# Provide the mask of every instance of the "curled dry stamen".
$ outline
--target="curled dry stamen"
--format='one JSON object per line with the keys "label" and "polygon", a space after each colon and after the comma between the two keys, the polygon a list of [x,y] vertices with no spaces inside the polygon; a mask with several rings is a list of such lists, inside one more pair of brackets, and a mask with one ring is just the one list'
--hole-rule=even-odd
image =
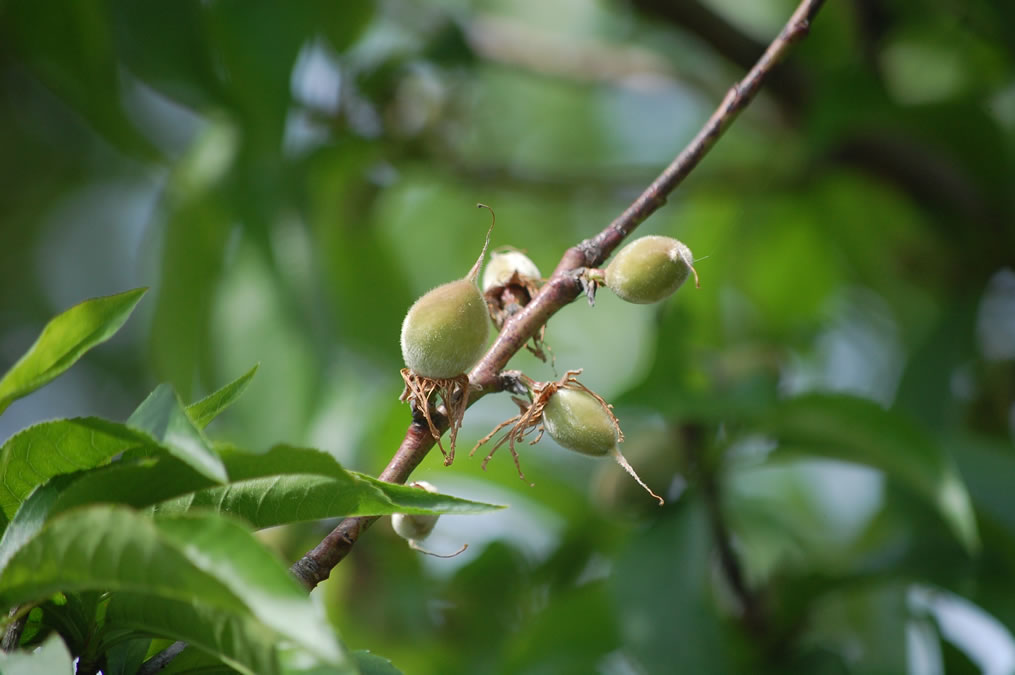
{"label": "curled dry stamen", "polygon": [[[588,396],[599,405],[606,416],[603,421],[613,427],[613,437],[608,450],[595,442],[592,447],[571,444],[559,437],[555,437],[561,444],[570,449],[592,455],[609,454],[651,495],[662,505],[664,501],[643,482],[624,457],[617,446],[625,438],[610,404],[600,396],[577,380],[582,370],[566,371],[562,378],[555,382],[534,382],[522,376],[530,392],[531,402],[517,398],[513,399],[521,410],[519,414],[499,424],[472,449],[470,456],[481,446],[489,441],[504,428],[510,427],[509,431],[495,444],[482,463],[484,469],[498,448],[507,443],[514,459],[520,478],[525,480],[514,444],[536,431],[536,437],[529,444],[536,444],[548,428],[544,419],[544,411],[554,395],[563,390],[578,392]],[[549,434],[559,433],[559,423],[549,426]]]}
{"label": "curled dry stamen", "polygon": [[[406,386],[398,400],[409,401],[411,406],[421,412],[444,457],[444,463],[446,467],[453,463],[456,440],[467,408],[470,389],[468,376],[464,374],[450,378],[429,378],[421,376],[407,368],[403,368],[400,372]],[[449,425],[449,450],[445,451],[441,439],[441,434],[434,423],[431,413],[431,398],[435,393],[441,399]]]}
{"label": "curled dry stamen", "polygon": [[507,443],[520,478],[525,480],[520,464],[519,456],[515,448],[515,443],[521,441],[534,432],[537,436],[529,442],[532,446],[539,441],[545,431],[542,422],[543,411],[550,398],[561,388],[579,390],[589,394],[599,401],[615,426],[618,436],[618,442],[623,440],[623,434],[609,404],[597,394],[576,379],[582,370],[568,370],[560,380],[553,382],[536,382],[523,377],[530,389],[531,403],[519,398],[512,397],[521,410],[520,414],[502,422],[475,445],[470,453],[471,457],[478,448],[490,441],[501,430],[510,426],[510,430],[495,444],[481,465],[484,470],[492,457],[501,446]]}

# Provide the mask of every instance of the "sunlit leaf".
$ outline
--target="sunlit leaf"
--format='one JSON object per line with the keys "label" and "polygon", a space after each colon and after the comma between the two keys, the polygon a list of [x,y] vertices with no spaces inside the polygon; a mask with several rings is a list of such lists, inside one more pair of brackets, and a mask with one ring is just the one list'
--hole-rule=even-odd
{"label": "sunlit leaf", "polygon": [[232,520],[206,513],[190,515],[158,518],[155,523],[165,537],[186,552],[196,566],[215,577],[245,602],[251,613],[263,623],[331,664],[338,665],[345,662],[346,656],[324,618],[311,604],[303,588],[289,575],[288,570],[245,529]]}
{"label": "sunlit leaf", "polygon": [[[272,631],[249,615],[213,608],[196,601],[188,602],[137,593],[116,593],[111,600],[106,615],[107,626],[111,629],[125,628],[187,642],[189,647],[172,661],[181,660],[177,668],[187,666],[188,670],[198,666],[193,661],[201,661],[213,666],[217,663],[223,663],[247,675],[271,675],[279,673],[278,659],[274,645],[276,638]],[[193,653],[199,649],[203,656]]]}
{"label": "sunlit leaf", "polygon": [[198,604],[215,611],[250,617],[332,665],[347,663],[345,654],[322,617],[284,566],[238,523],[214,514],[175,516],[152,520],[127,508],[103,505],[77,509],[53,518],[9,560],[0,579],[0,608],[40,599],[58,591],[109,590],[149,595],[184,604]]}
{"label": "sunlit leaf", "polygon": [[10,558],[0,576],[0,606],[6,607],[43,598],[59,591],[77,591],[101,589],[141,592],[184,600],[198,598],[211,605],[240,612],[244,610],[243,602],[229,589],[189,560],[185,552],[168,542],[151,520],[123,507],[95,506],[75,510],[52,519]]}
{"label": "sunlit leaf", "polygon": [[31,540],[42,528],[52,511],[53,506],[61,494],[61,489],[67,481],[56,479],[38,488],[23,502],[0,538],[0,571],[4,568],[14,553]]}
{"label": "sunlit leaf", "polygon": [[224,451],[224,462],[232,482],[220,486],[177,458],[166,455],[123,460],[75,475],[62,475],[39,487],[21,503],[0,540],[0,567],[51,518],[74,507],[97,503],[118,503],[136,508],[153,507],[158,514],[183,513],[196,508],[219,511],[242,518],[258,529],[291,522],[345,516],[389,515],[397,512],[423,514],[475,514],[503,507],[388,483],[342,468],[329,454],[310,449],[279,446],[260,456],[231,448]]}
{"label": "sunlit leaf", "polygon": [[329,454],[316,450],[281,445],[260,456],[240,451],[223,451],[223,458],[230,476],[230,484],[210,487],[156,505],[157,513],[177,513],[197,508],[217,510],[239,516],[258,529],[291,522],[339,516],[388,515],[395,513],[444,513],[457,514],[480,513],[501,508],[500,506],[471,501],[384,482],[362,474],[346,471]]}
{"label": "sunlit leaf", "polygon": [[87,300],[65,311],[49,321],[36,341],[25,354],[0,380],[0,414],[15,400],[28,394],[54,379],[66,370],[91,348],[109,339],[123,325],[147,289],[141,288],[114,295]]}
{"label": "sunlit leaf", "polygon": [[6,441],[0,449],[0,507],[6,516],[12,517],[20,504],[34,488],[54,476],[91,468],[104,464],[117,454],[127,449],[151,441],[147,436],[116,423],[97,418],[75,418],[41,423],[23,430]]}
{"label": "sunlit leaf", "polygon": [[73,477],[73,481],[63,488],[52,510],[53,515],[80,505],[102,502],[121,504],[138,508],[142,508],[214,485],[214,481],[199,473],[187,464],[168,454],[121,460]]}
{"label": "sunlit leaf", "polygon": [[224,482],[227,478],[224,467],[208,441],[190,418],[170,385],[164,384],[156,388],[128,419],[127,426],[143,431],[150,435],[172,454],[213,480]]}
{"label": "sunlit leaf", "polygon": [[203,428],[237,400],[243,393],[258,369],[259,363],[240,377],[204,398],[186,407],[188,414],[198,428]]}

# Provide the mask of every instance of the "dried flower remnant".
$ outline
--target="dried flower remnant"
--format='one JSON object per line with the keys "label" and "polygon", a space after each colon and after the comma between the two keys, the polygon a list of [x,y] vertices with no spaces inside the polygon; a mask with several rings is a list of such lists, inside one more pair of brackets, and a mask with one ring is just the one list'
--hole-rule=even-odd
{"label": "dried flower remnant", "polygon": [[482,463],[484,469],[496,451],[507,442],[521,479],[525,481],[515,443],[535,432],[536,436],[529,442],[532,446],[541,439],[544,432],[549,434],[558,444],[567,449],[591,456],[611,455],[640,485],[662,505],[665,501],[653,492],[640,478],[621,453],[617,445],[623,441],[623,433],[610,404],[576,379],[582,370],[567,371],[560,380],[553,382],[534,382],[524,377],[532,400],[527,404],[523,399],[513,398],[522,410],[519,414],[499,424],[473,448],[470,455],[504,429],[510,427],[508,431],[493,447]]}

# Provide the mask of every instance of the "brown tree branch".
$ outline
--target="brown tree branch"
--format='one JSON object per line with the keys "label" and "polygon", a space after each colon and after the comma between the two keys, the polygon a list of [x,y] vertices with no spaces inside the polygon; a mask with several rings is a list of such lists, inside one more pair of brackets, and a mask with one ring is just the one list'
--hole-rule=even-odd
{"label": "brown tree branch", "polygon": [[[598,267],[636,227],[664,204],[668,196],[700,162],[738,115],[752,100],[767,77],[792,47],[808,33],[810,24],[825,0],[802,0],[785,26],[742,80],[734,85],[698,134],[646,190],[619,216],[599,234],[567,250],[549,280],[529,304],[505,323],[494,344],[469,374],[475,393],[470,396],[470,405],[484,395],[506,388],[501,373],[511,358],[559,310],[577,298],[581,290],[576,272],[585,267]],[[353,517],[345,519],[313,549],[291,567],[291,571],[309,590],[328,577],[330,572],[351,550],[359,538],[375,521],[377,517]],[[436,442],[420,419],[413,419],[397,452],[378,478],[389,482],[404,483]],[[442,432],[447,428],[447,420],[442,416],[434,420]]]}

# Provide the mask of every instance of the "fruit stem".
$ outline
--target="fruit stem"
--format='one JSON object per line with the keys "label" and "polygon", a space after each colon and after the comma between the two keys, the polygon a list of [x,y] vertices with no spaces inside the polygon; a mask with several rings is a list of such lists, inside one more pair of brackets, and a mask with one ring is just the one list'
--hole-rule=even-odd
{"label": "fruit stem", "polygon": [[483,248],[479,257],[470,270],[466,278],[470,281],[477,282],[479,271],[488,248],[496,218],[493,209],[489,206],[481,203],[477,203],[477,208],[485,208],[489,210],[492,217],[492,221],[488,229],[485,242]]}
{"label": "fruit stem", "polygon": [[614,457],[620,466],[624,468],[651,496],[658,500],[660,506],[664,505],[664,502],[663,498],[653,492],[642,480],[630,465],[618,448],[615,446],[611,449],[611,453]]}
{"label": "fruit stem", "polygon": [[459,550],[451,554],[442,555],[428,550],[423,547],[415,540],[408,540],[408,544],[410,548],[421,553],[435,557],[446,559],[455,557],[467,550],[469,544],[464,544]]}

